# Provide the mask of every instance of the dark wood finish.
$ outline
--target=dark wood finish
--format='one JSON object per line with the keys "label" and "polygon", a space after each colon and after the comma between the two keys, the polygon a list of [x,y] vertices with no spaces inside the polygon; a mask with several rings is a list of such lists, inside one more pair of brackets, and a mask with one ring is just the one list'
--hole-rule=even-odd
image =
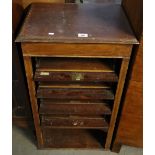
{"label": "dark wood finish", "polygon": [[[120,142],[122,143],[120,144],[125,144],[137,147],[142,147],[143,145],[143,112],[142,89],[142,83],[134,82],[135,81],[130,81],[126,95],[125,103],[123,109],[121,116],[120,122],[117,135],[117,141]],[[133,93],[133,89],[135,90]],[[127,130],[124,130],[125,129]]]}
{"label": "dark wood finish", "polygon": [[90,81],[95,82],[102,81],[110,81],[114,82],[118,80],[117,74],[115,72],[114,68],[115,66],[111,63],[106,60],[98,59],[100,60],[93,59],[89,59],[71,58],[73,59],[67,58],[69,59],[65,58],[47,58],[45,59],[39,59],[37,65],[36,64],[37,68],[35,74],[35,80],[38,81],[85,81],[89,82]]}
{"label": "dark wood finish", "polygon": [[23,55],[26,56],[31,56],[54,57],[80,57],[99,58],[117,58],[130,57],[132,46],[130,45],[109,44],[68,44],[60,43],[59,46],[55,43],[49,44],[51,43],[22,43]]}
{"label": "dark wood finish", "polygon": [[42,116],[41,119],[41,124],[44,129],[44,127],[55,128],[78,128],[87,129],[85,128],[90,129],[97,129],[99,128],[105,131],[107,131],[109,126],[108,125],[108,124],[104,118],[102,117],[91,117],[81,116],[83,117],[79,116],[67,116],[69,117],[65,116]]}
{"label": "dark wood finish", "polygon": [[66,3],[75,3],[76,0],[65,0]]}
{"label": "dark wood finish", "polygon": [[64,82],[61,81],[57,82],[53,81],[55,82],[51,81],[53,82],[49,81],[51,82],[38,82],[39,87],[42,88],[67,88],[65,89],[70,88],[70,89],[73,88],[88,88],[92,89],[93,88],[97,89],[100,88],[105,89],[109,89],[115,86],[116,84],[117,83],[105,82],[107,83],[103,82],[74,82],[70,81],[66,82],[62,81]]}
{"label": "dark wood finish", "polygon": [[23,15],[23,11],[24,11],[22,4],[22,0],[12,0],[12,23],[13,33],[17,33],[15,32],[19,29],[17,29],[21,20],[21,19]]}
{"label": "dark wood finish", "polygon": [[[24,9],[25,9],[32,3],[73,3],[76,1],[74,0],[13,0],[13,3],[17,4]],[[19,14],[16,16],[13,15],[14,18],[19,18],[17,17],[21,14]],[[18,22],[17,20],[16,25]],[[18,8],[17,9],[18,11]]]}
{"label": "dark wood finish", "polygon": [[138,82],[143,82],[143,38],[141,38],[140,43],[140,45],[135,47],[134,49],[132,62],[131,65],[132,73],[130,73],[130,80]]}
{"label": "dark wood finish", "polygon": [[143,29],[143,0],[123,0],[122,3],[122,8],[123,6],[125,13],[126,11],[127,18],[128,16],[129,22],[130,22],[134,32],[135,32],[136,36],[138,39],[139,40],[140,40],[142,35]]}
{"label": "dark wood finish", "polygon": [[14,43],[16,33],[17,33],[19,25],[21,21],[23,14],[22,0],[13,0],[12,3],[12,34],[13,32],[12,37],[12,61],[12,120],[13,124],[19,127],[26,128],[32,127],[32,123],[33,121],[31,112],[30,103],[29,99],[27,86],[25,80],[26,79],[24,71],[24,67],[22,59],[22,53],[20,49],[18,47],[16,43]]}
{"label": "dark wood finish", "polygon": [[22,0],[22,5],[25,9],[26,8],[32,3],[65,3],[65,0]]}
{"label": "dark wood finish", "polygon": [[78,72],[74,71],[70,72],[68,71],[65,72],[61,71],[63,72],[55,71],[36,71],[35,76],[35,81],[60,81],[58,82],[65,81],[63,82],[67,81],[76,82],[82,81],[80,82],[117,82],[118,78],[116,74],[117,73],[104,72],[106,73],[98,72]]}
{"label": "dark wood finish", "polygon": [[[109,149],[110,147],[120,102],[129,61],[133,44],[137,44],[137,41],[134,36],[125,15],[124,15],[123,11],[119,5],[101,5],[93,4],[95,5],[65,4],[66,5],[58,4],[33,4],[28,15],[18,36],[17,41],[22,41],[22,46],[29,89],[35,125],[39,146],[56,148],[65,147],[74,147],[79,148],[86,147],[101,147]],[[115,99],[111,106],[112,114],[106,117],[109,127],[107,132],[100,132],[100,130],[92,129],[94,131],[82,129],[82,130],[77,129],[71,130],[63,128],[60,130],[56,129],[41,129],[40,118],[43,116],[39,114],[39,106],[42,107],[42,98],[50,98],[59,100],[62,99],[66,102],[66,99],[76,100],[105,99]],[[115,58],[119,59],[117,69],[118,79],[118,83],[107,85],[104,86],[103,81],[96,83],[92,81],[90,86],[88,81],[82,83],[75,84],[75,81],[70,81],[69,85],[63,81],[57,81],[53,86],[53,82],[34,82],[35,67],[34,56],[35,57],[50,57],[54,58],[57,57],[57,61],[61,57],[68,58],[67,60],[74,58],[92,58],[91,66],[95,59],[93,58]],[[61,125],[66,122],[70,124],[70,118],[66,118],[68,115],[61,119],[53,119],[59,115],[55,114],[49,117],[55,121],[55,127]],[[84,38],[77,37],[77,33],[88,33],[88,37]],[[98,119],[98,115],[91,116],[87,114],[87,117],[91,123],[96,116]],[[86,67],[85,62],[83,63],[79,69]],[[87,67],[88,71],[93,75],[96,70],[91,73],[88,65]],[[84,118],[86,116],[78,115],[77,117]],[[97,64],[98,67],[102,70],[101,65]],[[72,67],[75,67],[76,65],[72,63]],[[117,84],[116,90],[115,92],[115,87]],[[67,66],[66,64],[61,67]],[[94,121],[91,125],[95,124]],[[46,19],[44,18],[46,14]],[[38,96],[38,101],[36,98]],[[51,128],[51,126],[46,127]],[[32,66],[33,61],[34,65]]]}
{"label": "dark wood finish", "polygon": [[[63,43],[61,42],[70,43],[109,43],[130,44],[134,44],[138,42],[133,35],[132,31],[127,20],[123,11],[120,5],[115,5],[93,4],[94,5],[86,4],[81,5],[75,4],[70,4],[63,5],[65,4],[32,4],[31,9],[28,14],[25,20],[25,24],[23,25],[19,35],[18,36],[16,41],[23,42],[52,42]],[[88,37],[79,37],[78,34],[83,33],[88,35]],[[54,35],[50,34],[54,32]],[[37,17],[39,13],[39,18]]]}
{"label": "dark wood finish", "polygon": [[81,115],[101,115],[105,114],[107,115],[111,114],[111,107],[110,109],[111,104],[110,103],[106,103],[106,100],[105,102],[101,100],[93,100],[95,101],[88,100],[84,101],[86,100],[55,100],[57,101],[49,100],[42,100],[40,106],[40,111],[39,109],[40,114],[58,114]]}
{"label": "dark wood finish", "polygon": [[85,71],[92,72],[115,72],[115,65],[113,61],[114,60],[108,59],[99,59],[81,58],[71,58],[73,59],[67,58],[39,58],[38,60],[37,58],[36,68],[37,66],[37,71],[76,71],[87,72]]}
{"label": "dark wood finish", "polygon": [[18,117],[14,116],[13,115],[12,120],[13,125],[15,125],[21,128],[28,129],[29,128],[30,130],[30,127],[33,131],[34,127],[33,121],[31,117],[27,117],[23,116],[25,117],[20,116],[16,116]]}
{"label": "dark wood finish", "polygon": [[109,99],[113,100],[114,98],[114,94],[112,90],[110,89],[99,89],[101,88],[97,89],[80,88],[69,88],[71,89],[67,88],[38,88],[37,93],[37,97],[39,98],[43,98],[60,99],[89,99],[87,100],[96,99]]}
{"label": "dark wood finish", "polygon": [[90,149],[103,148],[103,144],[105,143],[105,139],[106,139],[104,131],[100,130],[93,130],[75,129],[44,129],[43,132],[45,142],[44,147],[47,148],[88,148]]}

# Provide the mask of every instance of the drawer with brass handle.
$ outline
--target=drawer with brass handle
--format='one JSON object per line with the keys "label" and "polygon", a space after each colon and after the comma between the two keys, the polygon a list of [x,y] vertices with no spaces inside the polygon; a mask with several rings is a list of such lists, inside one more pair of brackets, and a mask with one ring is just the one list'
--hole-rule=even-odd
{"label": "drawer with brass handle", "polygon": [[67,71],[65,72],[61,71],[63,72],[58,71],[52,72],[54,71],[47,71],[39,72],[41,71],[36,71],[35,74],[35,78],[34,76],[35,81],[57,81],[61,82],[62,81],[67,81],[65,82],[69,81],[72,82],[73,80],[73,82],[77,81],[77,82],[81,81],[94,82],[98,82],[102,81],[103,83],[103,81],[108,82],[117,82],[118,79],[115,73],[110,73],[106,72],[108,73],[94,72],[71,72]]}
{"label": "drawer with brass handle", "polygon": [[41,124],[44,129],[44,127],[55,128],[93,128],[98,129],[96,128],[101,128],[105,130],[108,130],[108,126],[109,126],[106,120],[102,117],[96,116],[98,117],[89,117],[73,116],[49,116],[44,115],[42,116],[41,117]]}
{"label": "drawer with brass handle", "polygon": [[77,58],[51,58],[39,58],[37,62],[36,67],[35,75],[34,77],[35,81],[83,81],[92,82],[105,81],[116,82],[118,79],[118,77],[116,73],[115,72],[115,68],[114,64],[109,61],[103,59],[97,59],[91,60],[87,58],[83,59]]}

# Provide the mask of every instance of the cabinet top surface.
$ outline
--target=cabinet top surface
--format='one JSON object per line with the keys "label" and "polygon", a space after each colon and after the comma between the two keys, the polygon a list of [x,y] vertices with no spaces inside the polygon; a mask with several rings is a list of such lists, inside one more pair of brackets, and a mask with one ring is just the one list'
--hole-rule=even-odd
{"label": "cabinet top surface", "polygon": [[73,4],[59,4],[37,3],[32,4],[28,13],[22,26],[19,34],[17,37],[16,42],[51,42],[60,43],[110,43],[131,44],[136,44],[137,41],[134,35],[127,19],[122,9],[121,5],[115,4]]}

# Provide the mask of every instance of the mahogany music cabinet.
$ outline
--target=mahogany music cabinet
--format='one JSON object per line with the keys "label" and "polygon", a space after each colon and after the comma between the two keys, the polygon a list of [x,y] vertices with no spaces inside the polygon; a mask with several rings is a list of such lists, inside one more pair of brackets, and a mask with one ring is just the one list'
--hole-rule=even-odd
{"label": "mahogany music cabinet", "polygon": [[114,4],[59,4],[35,3],[32,4],[17,38],[15,42],[21,42],[22,51],[24,59],[25,68],[35,127],[38,144],[38,148],[100,148],[109,149],[110,147],[122,93],[133,45],[138,43],[131,29],[125,14],[120,5]]}

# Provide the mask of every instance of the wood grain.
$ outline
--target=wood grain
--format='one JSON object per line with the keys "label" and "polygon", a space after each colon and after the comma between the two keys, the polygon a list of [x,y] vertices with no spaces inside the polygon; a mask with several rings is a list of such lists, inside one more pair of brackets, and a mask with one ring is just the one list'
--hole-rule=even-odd
{"label": "wood grain", "polygon": [[35,84],[33,80],[32,81],[33,77],[33,72],[31,58],[29,57],[24,57],[24,61],[26,73],[27,80],[29,91],[30,98],[32,110],[34,121],[36,134],[37,138],[38,146],[40,149],[43,145],[43,141],[42,134],[40,126],[40,121],[38,111],[38,107],[37,100],[35,94],[36,96]]}
{"label": "wood grain", "polygon": [[70,128],[93,129],[101,129],[105,131],[107,131],[109,126],[106,120],[102,117],[97,116],[93,117],[81,116],[83,117],[79,116],[62,116],[60,117],[59,115],[55,116],[47,115],[49,116],[43,115],[41,118],[41,124],[44,129],[44,127],[53,128],[62,128],[62,130],[66,128]]}
{"label": "wood grain", "polygon": [[28,7],[31,3],[63,3],[66,1],[64,0],[22,0],[22,3],[24,4],[22,4],[24,8]]}
{"label": "wood grain", "polygon": [[106,99],[113,100],[114,98],[114,94],[112,90],[110,89],[104,89],[98,88],[94,89],[86,88],[39,88],[37,91],[37,96],[38,98],[42,98],[59,99],[89,99],[87,100],[96,99]]}
{"label": "wood grain", "polygon": [[15,33],[16,34],[18,30],[19,24],[21,20],[23,15],[24,9],[22,5],[22,0],[12,0],[12,23],[13,33]]}
{"label": "wood grain", "polygon": [[22,43],[23,55],[26,56],[30,56],[53,57],[77,57],[98,58],[117,58],[130,57],[132,46],[133,45],[128,45],[110,44],[69,44],[59,43],[61,44],[51,43],[53,44],[47,43]]}
{"label": "wood grain", "polygon": [[[60,4],[32,4],[30,11],[27,16],[16,41],[22,42],[22,46],[29,88],[32,108],[33,112],[36,131],[39,144],[45,148],[51,147],[56,148],[102,148],[109,149],[110,147],[118,111],[123,89],[131,53],[133,45],[138,43],[132,31],[121,6],[117,5],[90,4],[86,5],[70,4],[66,5]],[[35,59],[32,57],[47,57],[59,59],[66,58],[67,61],[72,58],[91,58],[93,62],[83,62],[82,67],[76,68],[80,65],[69,64],[77,71],[85,67],[90,74],[94,73],[90,71],[89,65],[93,66],[95,64],[95,70],[99,70],[98,74],[108,70],[110,74],[116,72],[114,71],[110,72],[111,68],[104,67],[97,63],[92,64],[96,60],[93,58],[116,58],[122,63],[117,66],[118,67],[117,71],[119,72],[117,89],[115,93],[115,86],[107,88],[103,87],[103,85],[88,85],[75,85],[75,81],[69,81],[74,83],[74,86],[69,85],[65,87],[65,84],[59,83],[60,81],[54,85],[47,83],[43,86],[41,82],[34,82],[34,78],[32,64],[31,59]],[[108,122],[109,128],[107,134],[103,131],[104,127],[102,125],[102,130],[95,129],[95,127],[100,127],[100,122],[93,119],[99,115],[90,116],[90,113],[86,119],[88,127],[93,127],[94,129],[88,130],[84,129],[83,130],[77,129],[64,129],[69,126],[73,119],[64,117],[58,118],[58,114],[49,114],[44,116],[50,117],[51,120],[46,122],[44,128],[40,129],[39,111],[38,106],[39,103],[41,109],[43,105],[58,111],[58,105],[65,109],[65,105],[75,106],[71,111],[79,107],[79,103],[65,103],[69,100],[75,101],[79,100],[83,100],[81,107],[83,105],[91,107],[91,103],[87,100],[110,100],[112,104],[108,107],[112,109],[111,120],[108,115],[104,116]],[[58,68],[60,73],[63,67],[67,67],[68,63],[57,63],[56,66],[48,67],[51,69],[53,67],[57,68],[53,71],[54,73]],[[55,103],[56,107],[49,105],[50,103],[46,100],[52,100],[52,105],[55,100],[64,100],[64,106],[60,103]],[[87,33],[89,37],[83,38],[77,37],[77,33]],[[51,122],[55,124],[53,127],[61,127],[61,129],[51,129],[52,125],[48,126]],[[78,115],[77,120],[81,122],[81,118],[87,117],[84,115]],[[103,102],[99,102],[103,105],[107,107]],[[83,103],[86,99],[87,105]],[[94,103],[92,105],[98,106],[98,104]],[[38,104],[37,103],[36,95],[38,98]],[[45,97],[46,103],[43,102]],[[96,108],[96,112],[100,112]],[[43,114],[40,113],[41,118]],[[114,105],[112,102],[114,99]]]}
{"label": "wood grain", "polygon": [[92,83],[92,82],[96,83],[103,82],[116,82],[118,81],[118,77],[116,73],[104,72],[87,72],[81,71],[83,72],[65,71],[36,71],[35,74],[35,78],[34,76],[35,81],[39,81],[41,82],[45,81],[50,82],[73,82],[71,83],[80,82],[88,82]]}
{"label": "wood grain", "polygon": [[104,88],[104,89],[106,88],[111,89],[109,88],[116,85],[115,83],[115,85],[112,83],[96,82],[70,82],[72,81],[66,82],[53,82],[49,81],[51,82],[38,82],[40,88],[90,88],[90,89],[94,88],[98,89],[96,88]]}
{"label": "wood grain", "polygon": [[143,82],[143,36],[140,41],[140,44],[139,45],[135,47],[134,52],[133,50],[134,55],[132,59],[132,65],[131,63],[132,67],[132,71],[130,76],[130,80],[132,80],[138,82]]}
{"label": "wood grain", "polygon": [[[75,4],[71,3],[66,4],[42,3],[31,4],[31,8],[28,14],[17,38],[16,41],[23,42],[36,42],[69,43],[106,43],[129,44],[138,44],[137,40],[136,40],[124,13],[122,9],[121,5],[117,5],[113,4],[109,5],[101,4]],[[86,37],[79,36],[79,34],[86,34]]]}
{"label": "wood grain", "polygon": [[107,101],[97,100],[78,100],[59,100],[55,101],[51,100],[41,100],[40,108],[39,113],[42,114],[56,114],[77,115],[110,115],[111,113],[111,104],[106,102]]}
{"label": "wood grain", "polygon": [[119,77],[119,79],[116,91],[115,97],[114,104],[111,117],[110,124],[107,136],[106,144],[105,145],[105,149],[110,147],[112,139],[114,129],[115,125],[116,119],[117,116],[120,103],[121,97],[123,90],[125,80],[127,71],[128,69],[129,59],[123,59],[122,61]]}
{"label": "wood grain", "polygon": [[116,133],[112,147],[112,150],[119,153],[121,145],[123,145],[123,144],[132,146],[137,147],[143,147],[143,83],[142,78],[143,80],[142,70],[143,64],[142,60],[143,52],[143,46],[142,41],[138,47],[135,48],[134,58],[132,60],[132,64],[130,64],[130,69],[131,71],[129,75],[129,80],[125,88],[125,90],[124,97],[122,101],[123,105],[121,112],[119,121],[117,129],[115,131]]}
{"label": "wood grain", "polygon": [[143,0],[123,0],[122,2],[122,6],[126,14],[133,29],[134,33],[135,33],[137,38],[139,39],[137,40],[140,40],[142,35],[143,29]]}
{"label": "wood grain", "polygon": [[79,81],[91,82],[106,81],[117,82],[118,78],[116,73],[115,72],[115,67],[113,60],[98,59],[82,58],[84,59],[78,58],[39,58],[37,61],[35,75],[34,79],[36,80],[34,81],[59,81],[57,82],[66,81],[74,81],[81,82]]}

